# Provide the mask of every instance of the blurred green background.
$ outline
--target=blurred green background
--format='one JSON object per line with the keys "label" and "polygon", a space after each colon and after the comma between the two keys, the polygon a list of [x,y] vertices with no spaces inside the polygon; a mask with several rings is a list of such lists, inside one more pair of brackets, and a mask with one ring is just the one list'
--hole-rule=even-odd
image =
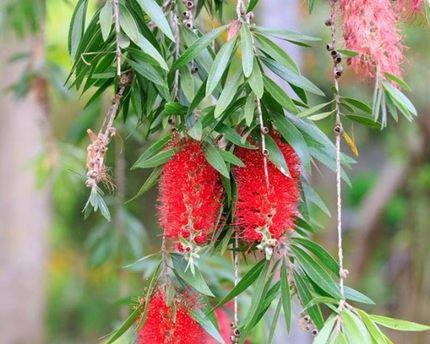
{"label": "blurred green background", "polygon": [[[127,313],[131,302],[143,293],[151,262],[127,270],[122,267],[145,255],[158,251],[160,230],[156,220],[156,189],[123,207],[112,195],[107,197],[114,221],[107,223],[98,213],[84,220],[82,210],[88,196],[84,183],[87,128],[97,129],[110,100],[109,93],[83,110],[88,99],[63,86],[71,63],[67,50],[68,25],[75,1],[46,0],[46,17],[43,16],[43,1],[4,0],[1,6],[0,67],[1,79],[0,110],[0,217],[0,342],[5,344],[26,343],[94,343],[112,330]],[[430,237],[428,230],[430,222],[430,114],[429,88],[430,32],[424,18],[416,16],[402,24],[406,47],[405,80],[414,88],[411,96],[420,116],[413,124],[401,119],[399,123],[391,122],[385,131],[373,130],[357,126],[346,129],[353,134],[359,151],[356,164],[350,172],[352,185],[344,189],[346,267],[351,271],[347,281],[377,302],[376,312],[430,324]],[[308,16],[303,1],[274,1],[270,8],[256,9],[256,20],[268,26],[279,21],[285,27],[324,38],[320,43],[309,49],[295,48],[291,53],[301,61],[304,74],[329,94],[331,88],[329,60],[324,47],[329,32],[323,24],[329,10],[319,2],[314,15]],[[148,144],[142,140],[134,118],[124,124],[117,124],[118,134],[109,152],[109,162],[118,187],[113,193],[127,200],[135,194],[147,176],[148,172],[128,169]],[[369,100],[373,90],[371,82],[359,78],[348,69],[341,81],[341,94]],[[334,174],[322,168],[313,175],[315,186],[334,214]],[[335,254],[336,244],[335,219],[314,211],[324,228],[316,238]],[[393,334],[395,343],[429,343],[430,336],[422,334]],[[329,132],[333,122],[329,119],[321,125]],[[32,33],[32,29],[42,29],[44,36]],[[7,337],[16,328],[17,335]]]}

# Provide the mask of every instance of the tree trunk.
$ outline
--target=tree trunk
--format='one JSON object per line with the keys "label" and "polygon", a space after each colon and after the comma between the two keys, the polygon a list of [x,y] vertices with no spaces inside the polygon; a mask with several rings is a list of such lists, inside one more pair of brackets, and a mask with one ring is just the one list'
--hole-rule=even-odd
{"label": "tree trunk", "polygon": [[[46,99],[46,89],[44,79],[33,78],[30,89],[24,97],[19,98],[11,91],[7,90],[8,86],[17,82],[26,68],[34,69],[43,64],[44,42],[40,37],[31,37],[25,41],[15,40],[12,34],[7,34],[0,42],[0,126],[0,158],[1,162],[0,177],[0,280],[0,344],[22,344],[27,343],[38,344],[44,342],[44,333],[45,275],[48,251],[47,234],[50,216],[50,201],[48,189],[36,186],[36,171],[34,167],[35,160],[42,151],[46,137],[43,124],[47,122]],[[27,51],[31,49],[31,58],[14,62],[8,61],[14,54]]]}

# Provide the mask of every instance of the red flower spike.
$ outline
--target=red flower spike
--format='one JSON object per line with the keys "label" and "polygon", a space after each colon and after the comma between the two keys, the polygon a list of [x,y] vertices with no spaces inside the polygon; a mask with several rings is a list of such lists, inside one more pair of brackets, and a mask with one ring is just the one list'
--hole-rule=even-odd
{"label": "red flower spike", "polygon": [[264,239],[278,239],[288,230],[294,228],[294,219],[298,213],[297,209],[300,199],[300,165],[298,157],[291,146],[281,140],[277,135],[272,135],[284,156],[290,171],[291,177],[286,176],[272,163],[268,160],[269,187],[266,186],[264,170],[263,156],[260,150],[252,150],[238,147],[234,153],[244,162],[245,167],[235,167],[233,172],[237,185],[237,202],[235,218],[235,223],[239,230],[241,238],[250,243],[255,242],[261,242],[266,234],[270,234],[271,238]]}
{"label": "red flower spike", "polygon": [[212,233],[216,230],[218,217],[222,206],[223,189],[219,173],[206,161],[205,155],[200,143],[189,139],[180,141],[176,144],[179,150],[164,166],[160,181],[159,192],[159,220],[164,232],[165,236],[177,240],[183,238],[193,242],[197,245],[203,245],[207,243]]}
{"label": "red flower spike", "polygon": [[146,320],[143,327],[139,332],[137,338],[137,344],[207,344],[211,343],[210,337],[205,331],[189,314],[190,310],[196,307],[196,300],[185,296],[183,299],[174,299],[174,309],[166,304],[166,299],[164,293],[159,290],[151,298],[148,307]]}

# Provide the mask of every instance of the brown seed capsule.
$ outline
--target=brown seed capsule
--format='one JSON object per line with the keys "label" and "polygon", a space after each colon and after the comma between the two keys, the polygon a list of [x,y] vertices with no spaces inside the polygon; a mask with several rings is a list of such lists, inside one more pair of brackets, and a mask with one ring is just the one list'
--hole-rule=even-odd
{"label": "brown seed capsule", "polygon": [[336,50],[332,50],[331,53],[331,54],[334,58],[338,53]]}
{"label": "brown seed capsule", "polygon": [[315,336],[318,334],[318,330],[317,329],[313,329],[312,331],[312,335]]}
{"label": "brown seed capsule", "polygon": [[234,331],[234,335],[237,337],[240,336],[240,330],[239,329],[235,329]]}
{"label": "brown seed capsule", "polygon": [[267,134],[269,131],[268,127],[262,127],[261,130],[263,134]]}
{"label": "brown seed capsule", "polygon": [[334,57],[334,61],[336,65],[337,64],[341,63],[342,59],[341,55],[339,53]]}
{"label": "brown seed capsule", "polygon": [[236,329],[236,324],[233,322],[231,322],[230,325],[230,327],[234,329],[235,327]]}
{"label": "brown seed capsule", "polygon": [[326,47],[327,50],[330,51],[334,50],[334,48],[333,44],[327,44]]}
{"label": "brown seed capsule", "polygon": [[332,18],[328,19],[325,21],[325,25],[328,26],[329,26],[333,25],[333,21],[330,19]]}
{"label": "brown seed capsule", "polygon": [[342,128],[340,124],[336,124],[334,128],[334,132],[337,134],[340,134],[342,132]]}
{"label": "brown seed capsule", "polygon": [[187,1],[186,0],[185,5],[188,9],[192,9],[194,6],[194,2],[192,1]]}
{"label": "brown seed capsule", "polygon": [[266,149],[264,149],[262,153],[263,153],[263,155],[267,157],[269,155],[269,151]]}
{"label": "brown seed capsule", "polygon": [[184,11],[183,13],[183,17],[187,19],[191,18],[190,17],[190,12],[188,11]]}
{"label": "brown seed capsule", "polygon": [[306,314],[303,318],[305,321],[309,323],[310,321],[310,317],[307,315]]}
{"label": "brown seed capsule", "polygon": [[337,66],[335,70],[335,77],[336,79],[340,78],[343,72],[343,68],[341,66]]}
{"label": "brown seed capsule", "polygon": [[193,28],[192,27],[192,22],[188,19],[184,19],[183,22],[184,26],[188,28],[189,29]]}
{"label": "brown seed capsule", "polygon": [[191,69],[191,73],[194,74],[198,72],[198,67],[197,66],[193,66]]}

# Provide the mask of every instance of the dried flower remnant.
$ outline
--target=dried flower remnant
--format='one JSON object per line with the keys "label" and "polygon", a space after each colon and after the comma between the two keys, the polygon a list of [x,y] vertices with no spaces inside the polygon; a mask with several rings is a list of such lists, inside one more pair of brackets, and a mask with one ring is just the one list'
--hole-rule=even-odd
{"label": "dried flower remnant", "polygon": [[111,137],[115,135],[116,130],[113,126],[113,122],[117,114],[119,108],[120,102],[126,88],[130,83],[132,77],[130,73],[121,75],[119,91],[115,95],[109,108],[101,129],[97,135],[90,129],[87,130],[91,143],[87,148],[87,161],[86,165],[87,169],[87,178],[85,183],[88,188],[95,189],[100,182],[104,183],[111,189],[113,186],[108,173],[108,169],[105,164],[105,158],[107,147],[110,142]]}
{"label": "dried flower remnant", "polygon": [[146,320],[142,328],[139,332],[137,338],[137,344],[201,344],[210,343],[210,337],[205,331],[190,315],[191,310],[198,306],[193,298],[185,295],[175,296],[172,306],[167,305],[165,293],[159,290],[151,298],[147,310],[147,315]]}
{"label": "dried flower remnant", "polygon": [[200,142],[190,139],[183,139],[172,145],[179,150],[164,166],[159,185],[159,220],[165,236],[176,241],[178,250],[186,254],[186,258],[192,258],[202,245],[206,244],[216,229],[222,205],[223,189],[219,173],[207,162]]}
{"label": "dried flower remnant", "polygon": [[404,59],[403,50],[402,37],[397,26],[397,16],[393,5],[390,0],[340,0],[340,7],[342,14],[342,18],[343,34],[346,47],[358,53],[358,56],[351,58],[348,62],[357,74],[361,75],[363,74],[373,78],[382,78],[386,72],[401,77],[401,65]]}
{"label": "dried flower remnant", "polygon": [[298,206],[300,198],[300,166],[298,157],[290,145],[284,142],[276,135],[272,134],[287,163],[291,176],[289,177],[282,173],[272,162],[268,162],[269,187],[265,182],[265,178],[263,166],[263,156],[262,151],[239,148],[234,152],[244,163],[246,167],[235,167],[234,174],[237,186],[237,201],[235,217],[235,223],[242,239],[250,243],[258,242],[261,249],[265,249],[266,257],[270,257],[278,239],[288,230],[294,228],[294,219],[298,214]]}

